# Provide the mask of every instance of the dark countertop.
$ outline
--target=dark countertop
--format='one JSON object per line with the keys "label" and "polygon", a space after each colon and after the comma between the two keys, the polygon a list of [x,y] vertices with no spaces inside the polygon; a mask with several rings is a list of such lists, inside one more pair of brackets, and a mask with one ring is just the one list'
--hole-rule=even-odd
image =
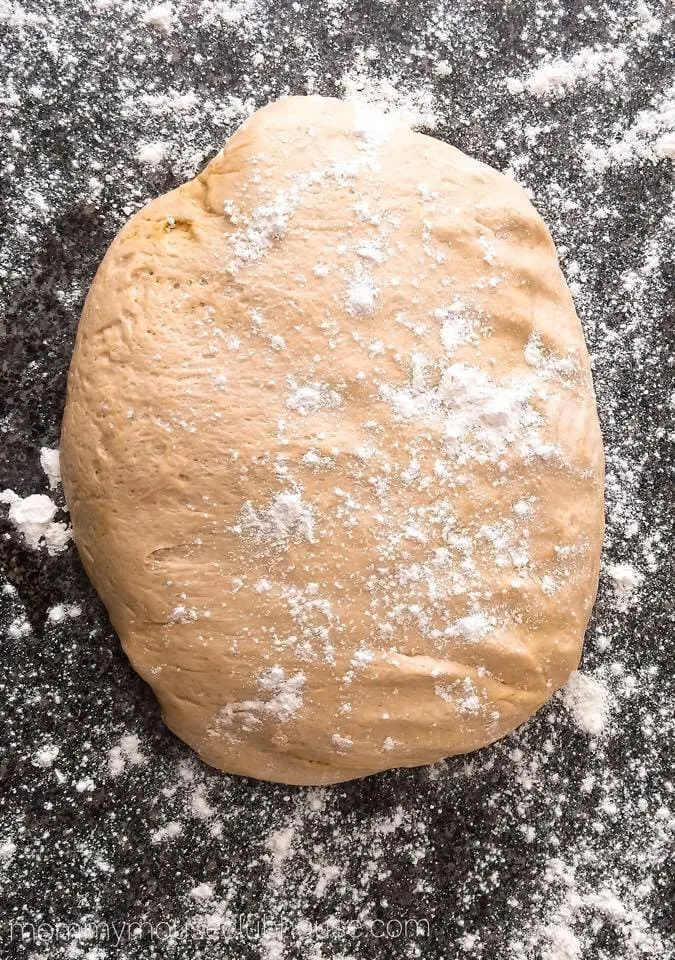
{"label": "dark countertop", "polygon": [[[0,939],[5,956],[66,957],[352,957],[586,960],[675,957],[673,626],[672,512],[674,71],[667,3],[620,0],[589,5],[563,0],[269,3],[183,0],[144,19],[151,2],[0,3],[2,181],[0,485],[20,494],[50,493],[39,463],[40,446],[57,446],[69,357],[84,295],[106,246],[133,210],[193,174],[255,106],[288,92],[340,93],[358,88],[438,116],[435,135],[514,175],[530,189],[558,244],[592,353],[608,465],[606,566],[581,668],[590,679],[592,715],[559,696],[520,731],[491,748],[426,769],[398,771],[329,789],[310,791],[230,777],[205,767],[163,727],[154,698],[128,665],[72,547],[55,557],[29,548],[1,512],[0,645]],[[57,621],[47,612],[62,604],[78,604],[82,613]],[[207,914],[226,923],[204,940],[198,927]],[[563,57],[566,66],[533,73],[546,57]],[[607,723],[598,722],[599,694],[610,708]],[[621,591],[622,568],[626,564],[635,589]]]}

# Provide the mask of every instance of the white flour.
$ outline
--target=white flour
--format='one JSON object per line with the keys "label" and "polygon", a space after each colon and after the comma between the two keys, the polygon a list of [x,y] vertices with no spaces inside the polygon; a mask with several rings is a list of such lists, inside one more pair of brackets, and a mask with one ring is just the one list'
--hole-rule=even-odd
{"label": "white flour", "polygon": [[287,545],[289,541],[304,540],[314,543],[314,528],[313,509],[310,504],[304,502],[300,493],[288,491],[276,495],[269,507],[262,509],[255,509],[252,504],[246,503],[242,509],[236,530],[244,536],[251,537],[256,540],[282,546]]}
{"label": "white flour", "polygon": [[519,94],[525,91],[536,96],[554,95],[561,97],[581,83],[596,83],[621,80],[623,69],[627,59],[626,52],[622,47],[606,49],[585,48],[577,52],[568,60],[560,58],[545,58],[541,64],[522,80],[510,79],[506,81],[508,91],[513,94]]}
{"label": "white flour", "polygon": [[23,536],[28,546],[33,549],[44,547],[49,555],[54,555],[67,549],[72,536],[71,530],[65,522],[53,520],[58,510],[57,505],[45,494],[32,494],[23,498],[10,489],[0,492],[0,502],[9,505],[8,518],[19,534]]}
{"label": "white flour", "polygon": [[596,678],[576,671],[571,676],[563,692],[563,700],[570,711],[578,727],[583,731],[594,736],[598,736],[605,732],[610,715],[611,703],[611,696],[606,686]]}
{"label": "white flour", "polygon": [[57,488],[61,481],[61,476],[59,454],[58,449],[43,447],[40,450],[40,463],[42,468],[48,479],[50,489],[53,490]]}
{"label": "white flour", "polygon": [[[0,3],[0,20],[13,45],[2,82],[3,170],[10,185],[5,218],[12,226],[0,265],[8,306],[30,285],[45,293],[36,258],[49,236],[67,239],[72,216],[92,217],[82,229],[100,252],[131,213],[172,184],[192,174],[254,108],[283,93],[320,92],[373,101],[506,171],[530,191],[554,235],[590,346],[607,453],[607,541],[597,616],[589,631],[582,670],[537,718],[506,740],[466,758],[329,790],[293,790],[226,777],[201,765],[161,729],[119,660],[105,661],[113,639],[99,614],[57,581],[47,600],[41,594],[70,537],[66,523],[55,519],[58,497],[5,495],[12,529],[7,542],[35,548],[41,586],[13,577],[0,593],[14,676],[0,691],[9,708],[6,736],[35,794],[5,791],[0,841],[1,895],[16,906],[44,899],[54,911],[78,909],[106,919],[131,891],[139,921],[152,912],[156,898],[140,877],[162,875],[161,902],[184,896],[183,919],[208,916],[221,924],[251,908],[278,925],[243,945],[235,939],[224,948],[235,955],[248,948],[264,957],[353,955],[460,956],[472,960],[670,960],[675,954],[667,883],[675,830],[672,776],[666,753],[675,736],[670,700],[672,657],[654,616],[668,591],[671,537],[658,480],[670,408],[658,399],[669,357],[662,321],[672,285],[668,269],[675,220],[668,179],[675,151],[670,9],[667,3],[507,4],[499,14],[461,4],[370,5],[367,18],[344,0],[329,0],[319,8],[249,2],[143,3],[95,0],[91,30],[82,31],[79,5]],[[318,536],[319,524],[302,496],[282,480],[283,503],[272,494],[241,517],[241,534],[274,546]],[[446,518],[446,545],[424,565],[400,564],[395,577],[433,589],[439,569],[461,570],[460,585],[471,590],[471,548]],[[51,274],[47,302],[65,309],[71,329],[95,264],[63,248],[63,272]],[[24,372],[35,383],[52,380],[56,348],[64,364],[69,349],[62,315],[43,324],[32,304],[20,316],[47,342]],[[449,358],[480,329],[480,316],[463,323],[411,315],[391,318],[423,343],[432,330],[441,334]],[[377,302],[381,246],[353,253],[364,269],[351,309],[369,350],[368,312]],[[330,924],[411,915],[430,917],[434,937],[382,938]],[[531,437],[524,424],[530,399],[507,392],[481,456],[497,449],[506,436]],[[476,548],[521,561],[519,537],[538,505],[525,503],[514,510],[514,529],[489,529]],[[319,593],[295,587],[285,594],[295,622],[332,622]],[[304,689],[296,676],[267,675],[259,700],[291,706]],[[32,453],[57,436],[7,414],[0,427]],[[69,944],[70,956],[112,960],[120,951],[83,935]],[[421,367],[413,384],[412,366],[400,403],[407,411],[431,388]],[[335,468],[336,457],[315,442],[304,455],[322,477]],[[286,227],[283,209],[262,215],[269,250]],[[57,482],[52,458],[46,477],[34,486],[13,475],[2,483],[24,493]],[[565,573],[541,577],[541,590],[555,602]],[[50,729],[50,736],[22,737],[31,716]],[[220,74],[216,51],[233,50],[233,71]],[[329,251],[317,250],[316,280],[331,270]],[[344,522],[358,520],[359,506],[342,497]],[[482,398],[470,428],[481,434],[487,412]],[[241,253],[252,254],[246,224],[240,223]],[[67,135],[64,158],[50,144],[60,131]],[[407,534],[424,534],[419,517],[409,517]],[[72,605],[84,609],[81,617],[49,613]],[[355,199],[358,215],[370,225],[374,213]],[[324,380],[313,373],[287,395]],[[267,571],[260,593],[280,589]],[[92,701],[82,697],[82,678],[91,679]],[[544,380],[534,344],[532,375]],[[405,480],[419,482],[412,456]],[[329,918],[304,931],[301,921]],[[120,735],[134,716],[135,734]],[[431,415],[444,415],[437,397]],[[55,945],[32,945],[42,955]]]}

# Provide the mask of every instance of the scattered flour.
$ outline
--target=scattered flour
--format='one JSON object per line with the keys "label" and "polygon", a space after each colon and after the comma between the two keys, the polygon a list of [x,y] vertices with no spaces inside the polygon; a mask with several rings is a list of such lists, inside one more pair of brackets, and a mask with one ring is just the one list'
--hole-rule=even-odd
{"label": "scattered flour", "polygon": [[273,888],[281,888],[285,882],[284,870],[286,863],[291,860],[295,852],[294,843],[296,836],[296,825],[292,823],[282,828],[274,830],[269,834],[265,845],[269,851],[271,859],[271,872],[270,879]]}
{"label": "scattered flour", "polygon": [[57,745],[51,744],[46,744],[34,754],[34,761],[36,765],[45,769],[50,768],[53,764],[59,754],[60,749]]}
{"label": "scattered flour", "polygon": [[353,740],[349,737],[336,733],[331,736],[332,743],[338,752],[345,752],[353,747]]}
{"label": "scattered flour", "polygon": [[133,767],[144,766],[148,761],[147,756],[141,752],[140,745],[140,740],[138,736],[134,734],[127,734],[120,739],[117,745],[113,746],[109,751],[108,758],[108,772],[113,778],[118,776],[126,769],[127,764]]}
{"label": "scattered flour", "polygon": [[0,863],[8,863],[16,853],[17,848],[16,843],[11,839],[7,838],[0,841]]}
{"label": "scattered flour", "polygon": [[322,409],[333,409],[341,405],[340,395],[332,388],[324,384],[314,382],[299,386],[293,381],[291,385],[293,392],[286,401],[287,406],[302,416],[306,416]]}
{"label": "scattered flour", "polygon": [[23,498],[19,496],[11,490],[6,489],[0,493],[0,503],[9,504],[8,518],[17,530],[24,538],[29,547],[36,550],[43,546],[50,555],[55,555],[67,549],[72,533],[71,528],[64,522],[53,520],[59,508],[49,497],[43,494],[33,494]]}
{"label": "scattered flour", "polygon": [[283,669],[277,666],[271,668],[261,675],[259,682],[262,689],[269,691],[273,694],[272,698],[264,702],[262,709],[264,713],[273,715],[283,722],[289,720],[302,707],[302,689],[305,683],[305,675],[299,671],[287,678]]}
{"label": "scattered flour", "polygon": [[175,606],[169,613],[168,618],[168,623],[187,623],[196,621],[199,617],[199,613],[197,609],[192,607],[188,607],[183,604]]}
{"label": "scattered flour", "polygon": [[257,511],[248,500],[241,511],[235,531],[261,542],[268,542],[280,546],[285,546],[289,543],[304,540],[314,543],[314,520],[313,508],[303,500],[299,492],[288,491],[279,494],[275,497],[269,507]]}
{"label": "scattered flour", "polygon": [[444,435],[447,453],[462,462],[472,459],[482,461],[500,459],[510,446],[515,445],[522,456],[546,455],[549,451],[540,443],[537,429],[543,421],[528,402],[534,388],[534,382],[526,379],[496,382],[479,368],[464,364],[452,364],[443,370],[438,386],[426,387],[424,370],[419,365],[409,387],[393,387],[385,384],[380,387],[380,396],[390,403],[396,415],[403,419],[418,419],[422,422],[441,418],[445,422]]}
{"label": "scattered flour", "polygon": [[212,820],[216,812],[214,808],[209,802],[205,794],[205,789],[203,785],[199,785],[193,792],[190,799],[190,811],[193,816],[199,820]]}
{"label": "scattered flour", "polygon": [[375,106],[386,113],[393,113],[400,122],[413,128],[435,129],[438,121],[432,88],[423,82],[411,87],[397,75],[383,76],[376,73],[374,65],[375,60],[368,56],[368,51],[361,51],[356,54],[353,66],[341,76],[340,85],[346,99]]}
{"label": "scattered flour", "polygon": [[179,822],[175,821],[171,821],[151,833],[150,838],[152,843],[155,844],[162,843],[168,840],[172,840],[181,835],[183,828]]}
{"label": "scattered flour", "polygon": [[171,3],[166,2],[154,6],[148,10],[143,15],[143,22],[168,34],[172,33],[173,23],[173,8]]}
{"label": "scattered flour", "polygon": [[288,228],[290,218],[299,206],[301,197],[299,188],[292,187],[278,191],[273,199],[255,208],[249,217],[235,211],[228,203],[225,207],[225,212],[233,225],[244,224],[230,235],[230,243],[233,254],[232,269],[237,270],[248,263],[256,262],[262,259],[275,241],[283,237]]}
{"label": "scattered flour", "polygon": [[358,265],[357,269],[347,283],[345,299],[345,306],[348,313],[355,316],[362,316],[370,314],[374,311],[379,291],[372,277],[362,265]]}
{"label": "scattered flour", "polygon": [[554,923],[546,926],[541,930],[544,943],[541,956],[543,960],[582,960],[582,944],[572,930],[567,927]]}
{"label": "scattered flour", "polygon": [[610,578],[616,595],[618,608],[623,611],[628,609],[635,600],[635,594],[644,580],[644,576],[631,563],[617,563],[607,565],[606,571]]}
{"label": "scattered flour", "polygon": [[675,83],[665,91],[655,96],[651,107],[640,111],[634,121],[620,134],[605,144],[599,144],[589,139],[582,144],[581,150],[587,172],[592,175],[600,175],[612,167],[623,168],[644,161],[655,163],[661,160],[675,160]]}
{"label": "scattered flour", "polygon": [[606,731],[612,703],[611,695],[606,685],[595,677],[576,671],[571,674],[569,681],[563,691],[563,701],[571,713],[578,727],[583,731],[593,736],[599,736]]}
{"label": "scattered flour", "polygon": [[193,899],[200,900],[206,900],[211,899],[214,895],[214,889],[209,883],[201,883],[190,890],[190,895]]}
{"label": "scattered flour", "polygon": [[138,147],[136,155],[137,159],[142,163],[151,167],[158,167],[165,159],[168,152],[168,144],[159,141],[141,143]]}
{"label": "scattered flour", "polygon": [[541,956],[542,960],[580,960],[589,955],[589,931],[598,932],[604,928],[618,938],[620,952],[613,955],[624,960],[670,956],[659,933],[648,921],[644,913],[643,900],[649,891],[644,888],[627,885],[622,889],[613,876],[606,877],[597,885],[588,881],[584,876],[585,860],[593,859],[593,850],[576,843],[571,861],[552,857],[547,863],[543,876],[543,887],[546,893],[543,919],[527,925],[525,940],[516,938],[511,942],[510,960],[519,960],[523,957]]}
{"label": "scattered flour", "polygon": [[42,447],[40,450],[40,463],[44,472],[48,478],[50,490],[57,489],[61,481],[61,474],[58,448],[52,448]]}
{"label": "scattered flour", "polygon": [[544,96],[551,95],[561,97],[581,83],[594,83],[605,82],[610,78],[615,81],[619,81],[628,56],[622,47],[600,49],[590,48],[582,48],[568,60],[560,58],[547,58],[536,68],[522,80],[511,78],[507,79],[506,84],[508,91],[514,95],[525,91],[536,96]]}
{"label": "scattered flour", "polygon": [[234,27],[243,23],[249,18],[253,18],[260,0],[210,0],[210,2],[202,2],[201,6],[204,13],[204,21],[205,25],[221,22],[230,27]]}
{"label": "scattered flour", "polygon": [[272,855],[273,870],[279,871],[282,865],[293,853],[293,840],[295,832],[295,826],[289,826],[273,831],[268,838],[267,845]]}
{"label": "scattered flour", "polygon": [[81,606],[77,604],[57,604],[48,610],[47,615],[48,621],[52,623],[60,623],[69,618],[77,618],[81,616],[82,612]]}
{"label": "scattered flour", "polygon": [[267,717],[282,723],[288,722],[303,705],[302,689],[305,684],[305,676],[300,670],[288,677],[281,666],[274,666],[265,671],[259,678],[258,683],[262,690],[272,695],[266,699],[247,700],[228,704],[220,710],[212,732],[214,736],[219,734],[225,729],[237,724],[244,730],[250,730],[257,726]]}

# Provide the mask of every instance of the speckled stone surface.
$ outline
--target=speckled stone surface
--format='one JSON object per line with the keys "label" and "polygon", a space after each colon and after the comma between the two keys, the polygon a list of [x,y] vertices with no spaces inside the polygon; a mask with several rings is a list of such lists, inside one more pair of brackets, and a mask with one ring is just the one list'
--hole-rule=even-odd
{"label": "speckled stone surface", "polygon": [[[9,957],[298,957],[483,958],[487,960],[608,960],[675,957],[673,739],[672,415],[673,411],[673,144],[675,125],[672,7],[664,3],[490,2],[177,3],[173,5],[104,2],[0,3],[1,213],[0,486],[24,495],[50,492],[39,462],[40,446],[57,446],[69,357],[83,297],[106,247],[130,212],[195,173],[253,108],[285,93],[365,94],[437,117],[434,135],[515,176],[529,188],[558,245],[591,349],[608,462],[606,567],[581,669],[607,694],[608,721],[589,733],[559,696],[518,733],[470,758],[456,758],[430,770],[398,771],[326,790],[305,790],[233,778],[204,767],[162,725],[154,698],[128,665],[73,548],[55,556],[28,547],[0,510],[0,713],[0,952]],[[551,87],[535,70],[558,57],[568,66]],[[626,564],[636,573],[634,590],[622,592],[615,565]],[[79,605],[82,613],[57,621],[48,612],[62,603]]]}

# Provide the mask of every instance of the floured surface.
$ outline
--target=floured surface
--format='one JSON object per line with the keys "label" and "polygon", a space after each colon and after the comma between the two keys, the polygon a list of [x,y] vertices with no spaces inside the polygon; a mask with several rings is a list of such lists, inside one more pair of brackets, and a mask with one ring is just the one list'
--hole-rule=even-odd
{"label": "floured surface", "polygon": [[126,226],[109,251],[94,281],[82,316],[70,377],[60,457],[79,550],[132,662],[157,693],[167,724],[211,763],[230,772],[293,783],[326,783],[473,750],[514,729],[562,685],[576,666],[595,591],[603,526],[603,454],[583,336],[546,230],[520,186],[373,107],[310,96],[280,100],[249,119],[197,180],[153,202]]}
{"label": "floured surface", "polygon": [[[6,196],[13,225],[0,256],[7,335],[2,346],[2,488],[64,502],[40,467],[40,447],[57,447],[68,360],[84,293],[107,246],[128,217],[147,201],[190,177],[253,108],[284,92],[336,94],[347,74],[376,97],[436,116],[435,134],[514,176],[529,189],[555,238],[590,348],[606,446],[608,527],[600,594],[580,670],[596,682],[578,717],[600,733],[583,730],[565,697],[556,697],[527,726],[489,749],[424,770],[409,770],[317,792],[267,785],[184,764],[192,753],[164,728],[153,696],[129,666],[70,548],[54,556],[28,548],[0,506],[0,550],[14,592],[0,593],[2,708],[7,750],[0,761],[0,922],[6,938],[12,921],[76,924],[60,942],[27,941],[26,953],[54,957],[249,957],[380,956],[540,959],[579,954],[586,960],[673,958],[673,761],[670,514],[671,335],[672,163],[656,149],[670,128],[672,7],[659,3],[613,2],[575,10],[547,1],[490,11],[465,4],[370,5],[367,18],[339,2],[293,12],[290,4],[220,3],[174,4],[170,35],[142,21],[145,8],[119,3],[43,7],[23,2],[24,27],[5,22],[3,113],[7,119]],[[604,69],[558,94],[508,93],[507,79],[527,80],[541,65],[594,49],[627,53],[621,73]],[[104,923],[146,922],[139,939],[127,927],[105,939]],[[49,610],[80,605],[83,615],[53,621]],[[222,931],[208,942],[200,935],[205,918]],[[190,894],[204,884],[214,891],[206,900]],[[158,148],[138,157],[142,143]]]}

